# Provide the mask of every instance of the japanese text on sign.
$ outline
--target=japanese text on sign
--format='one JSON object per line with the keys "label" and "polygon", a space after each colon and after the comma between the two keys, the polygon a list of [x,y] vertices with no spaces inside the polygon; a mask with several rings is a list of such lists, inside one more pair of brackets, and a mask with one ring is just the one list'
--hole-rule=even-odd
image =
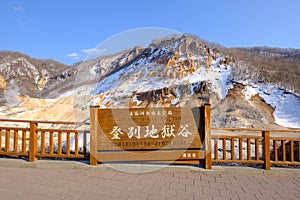
{"label": "japanese text on sign", "polygon": [[124,133],[118,126],[114,126],[111,132],[110,131],[110,135],[112,135],[111,139],[114,140],[118,140],[120,139],[120,135],[127,135],[129,139],[134,138],[140,139],[143,138],[151,138],[156,139],[160,137],[162,138],[181,137],[186,138],[193,134],[188,130],[188,126],[187,124],[183,125],[181,125],[179,130],[177,134],[175,132],[175,126],[177,126],[173,124],[171,125],[164,125],[160,132],[155,127],[155,125],[146,126],[143,130],[141,126],[131,127],[128,128],[128,133]]}

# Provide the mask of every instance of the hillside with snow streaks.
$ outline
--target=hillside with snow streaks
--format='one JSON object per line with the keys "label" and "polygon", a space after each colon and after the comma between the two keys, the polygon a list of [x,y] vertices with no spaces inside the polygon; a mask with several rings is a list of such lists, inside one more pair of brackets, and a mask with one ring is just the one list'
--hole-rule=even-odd
{"label": "hillside with snow streaks", "polygon": [[266,103],[270,104],[275,110],[273,114],[275,119],[275,123],[286,127],[295,128],[300,128],[300,99],[299,97],[292,93],[287,92],[283,89],[278,88],[271,84],[261,83],[251,86],[247,86],[251,88],[251,90],[255,89],[258,94],[266,101]]}
{"label": "hillside with snow streaks", "polygon": [[[244,49],[233,49],[229,52],[227,48],[187,35],[172,35],[172,36],[155,40],[147,47],[135,47],[110,55],[92,58],[69,67],[51,60],[43,60],[33,59],[23,54],[15,52],[0,52],[0,98],[2,114],[2,118],[16,118],[50,120],[78,121],[82,122],[89,120],[89,105],[98,105],[103,108],[175,106],[179,107],[190,106],[199,106],[210,102],[212,111],[212,127],[232,127],[278,129],[287,127],[294,128],[300,128],[300,99],[295,91],[300,91],[296,82],[289,87],[284,87],[291,82],[284,79],[278,82],[273,82],[280,76],[290,78],[277,72],[286,71],[282,63],[289,61],[291,67],[286,67],[296,80],[299,73],[298,56],[297,51],[289,58],[290,51],[280,50],[278,55],[273,53],[274,49],[265,48],[263,52],[259,47],[257,53]],[[264,68],[263,62],[272,63],[274,58],[277,62],[283,59],[280,66],[275,69],[275,62],[270,68]]]}
{"label": "hillside with snow streaks", "polygon": [[246,99],[251,99],[253,96],[258,95],[263,98],[266,103],[273,107],[274,110],[273,115],[275,119],[275,123],[282,126],[292,128],[300,128],[300,97],[283,89],[278,88],[274,85],[266,83],[255,83],[257,84],[246,85],[244,90],[242,91]]}
{"label": "hillside with snow streaks", "polygon": [[[205,81],[209,83],[211,91],[217,94],[220,99],[225,98],[228,90],[231,86],[229,82],[231,75],[231,67],[229,63],[225,63],[225,55],[218,55],[211,49],[194,41],[187,37],[183,36],[168,42],[163,41],[162,44],[151,44],[150,47],[142,50],[131,59],[130,62],[125,62],[132,53],[129,53],[119,60],[119,67],[110,66],[116,69],[100,80],[92,94],[102,94],[107,93],[102,103],[102,106],[109,105],[109,106],[120,105],[124,98],[131,98],[134,93],[144,93],[148,91],[156,91],[165,88],[179,88],[175,86],[185,85],[195,85]],[[182,95],[182,91],[175,89],[174,93],[176,98],[180,99]],[[193,87],[191,86],[187,94],[194,95]],[[200,54],[196,54],[200,51]]]}

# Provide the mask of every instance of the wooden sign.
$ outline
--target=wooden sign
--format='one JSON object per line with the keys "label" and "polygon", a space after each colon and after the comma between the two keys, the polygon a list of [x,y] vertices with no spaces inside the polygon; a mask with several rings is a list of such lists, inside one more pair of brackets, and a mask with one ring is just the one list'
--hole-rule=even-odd
{"label": "wooden sign", "polygon": [[161,108],[137,108],[115,109],[101,109],[98,107],[91,107],[91,125],[90,164],[97,164],[97,162],[148,161],[159,161],[189,163],[200,163],[200,160],[204,160],[206,165],[211,166],[211,161],[207,162],[207,155],[209,154],[208,160],[210,156],[207,142],[210,142],[210,132],[209,127],[210,119],[210,106],[207,105],[202,107],[190,108],[165,107]]}

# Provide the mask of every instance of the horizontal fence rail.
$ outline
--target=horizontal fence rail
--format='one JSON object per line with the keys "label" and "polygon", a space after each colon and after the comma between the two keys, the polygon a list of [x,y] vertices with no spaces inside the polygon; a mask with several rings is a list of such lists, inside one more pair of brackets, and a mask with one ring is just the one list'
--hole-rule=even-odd
{"label": "horizontal fence rail", "polygon": [[[270,169],[271,165],[300,165],[300,130],[260,130],[254,129],[232,128],[211,128],[212,152],[212,163],[230,163],[253,164],[259,164],[263,165],[264,169]],[[282,135],[287,135],[286,137]]]}
{"label": "horizontal fence rail", "polygon": [[[72,129],[51,128],[55,126],[89,125],[85,123],[64,122],[50,121],[36,121],[20,120],[0,119],[1,123],[10,124],[7,126],[0,126],[0,155],[23,157],[28,157],[30,162],[34,162],[39,158],[76,158],[81,159],[85,157],[87,153],[86,151],[87,131]],[[39,124],[50,127],[50,128],[43,128],[39,127]]]}

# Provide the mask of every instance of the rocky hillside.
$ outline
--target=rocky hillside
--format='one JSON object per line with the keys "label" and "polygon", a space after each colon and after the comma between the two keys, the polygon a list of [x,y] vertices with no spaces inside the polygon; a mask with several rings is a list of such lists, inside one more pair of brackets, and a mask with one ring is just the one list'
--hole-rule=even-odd
{"label": "rocky hillside", "polygon": [[60,72],[65,70],[69,67],[65,65],[50,59],[46,60],[30,58],[29,56],[17,52],[1,51],[0,54],[0,98],[2,103],[5,102],[15,101],[15,99],[20,95],[28,95],[32,97],[39,97],[41,92],[50,79],[53,79],[54,76]]}
{"label": "rocky hillside", "polygon": [[[13,98],[21,94],[25,94],[34,97],[43,97],[41,99],[26,97],[16,100],[16,105],[8,107],[1,107],[3,117],[17,118],[32,117],[36,119],[55,120],[87,121],[89,117],[89,105],[99,105],[104,108],[129,107],[184,106],[198,106],[209,102],[212,106],[212,126],[221,127],[252,127],[256,128],[279,127],[283,125],[289,127],[300,128],[300,98],[296,95],[299,88],[299,51],[264,48],[234,48],[230,49],[202,40],[195,36],[185,35],[175,35],[155,40],[147,47],[135,47],[118,53],[81,62],[71,68],[55,62],[41,65],[43,61],[29,58],[24,55],[16,57],[8,56],[2,56],[0,63],[0,85],[2,89],[4,99],[11,99],[5,102],[11,102]],[[281,74],[289,70],[290,75],[288,79]],[[32,101],[37,106],[31,106]]]}
{"label": "rocky hillside", "polygon": [[227,53],[234,56],[236,63],[233,73],[234,78],[242,82],[248,83],[259,82],[264,82],[271,83],[281,88],[295,93],[300,95],[300,49],[282,49],[278,48],[258,47],[254,47],[252,48],[238,48],[224,49]]}

